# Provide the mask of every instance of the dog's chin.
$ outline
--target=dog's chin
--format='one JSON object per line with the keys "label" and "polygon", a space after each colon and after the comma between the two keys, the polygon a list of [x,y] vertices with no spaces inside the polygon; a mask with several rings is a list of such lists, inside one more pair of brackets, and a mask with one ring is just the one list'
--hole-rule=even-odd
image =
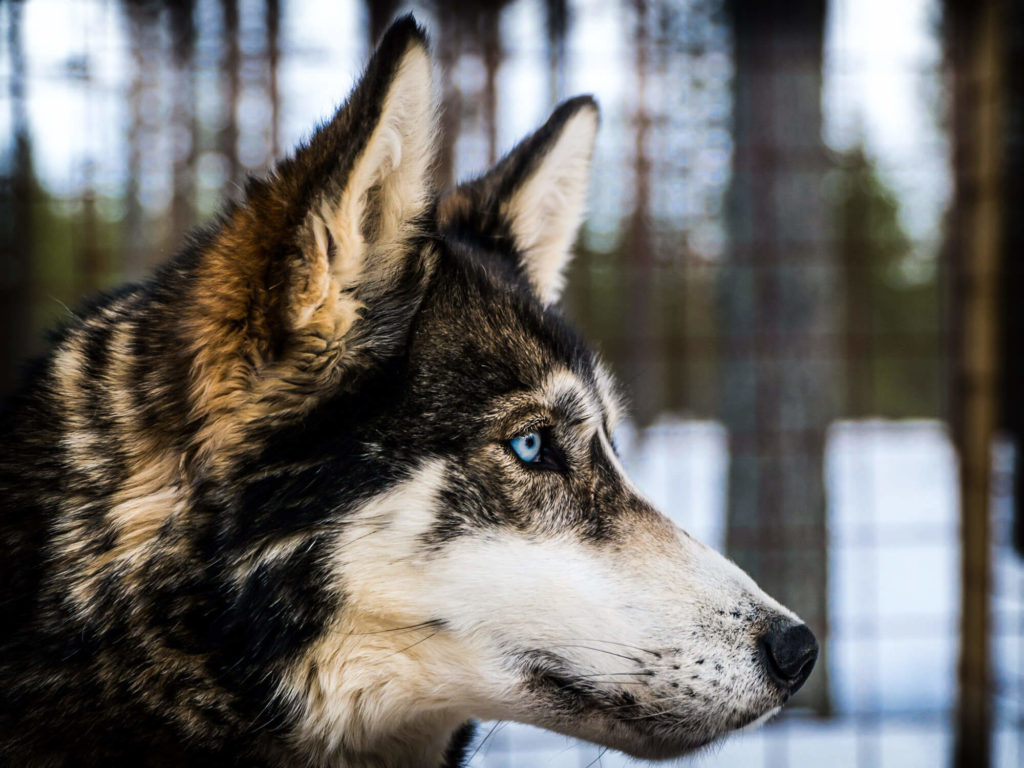
{"label": "dog's chin", "polygon": [[643,714],[626,719],[607,712],[593,711],[570,723],[549,720],[536,725],[619,751],[633,758],[651,761],[676,759],[694,753],[736,732],[755,729],[769,720],[780,711],[781,706],[765,704],[764,711],[756,711],[733,717],[724,722],[716,722],[706,718],[697,723],[692,715],[681,713],[674,717],[672,713],[653,711],[647,724]]}
{"label": "dog's chin", "polygon": [[601,745],[616,750],[636,759],[650,761],[671,760],[687,756],[696,752],[718,740],[719,736],[695,738],[691,736],[681,740],[667,740],[660,737],[645,736],[638,739],[613,743],[595,742]]}
{"label": "dog's chin", "polygon": [[670,760],[686,756],[702,749],[730,732],[725,732],[718,734],[696,734],[683,731],[672,735],[645,733],[633,727],[617,728],[606,728],[600,733],[589,727],[577,728],[553,728],[547,727],[551,730],[556,730],[573,737],[604,747],[616,750],[635,759],[650,761]]}
{"label": "dog's chin", "polygon": [[636,733],[634,738],[617,740],[620,743],[606,743],[608,739],[598,743],[624,753],[634,758],[651,761],[676,759],[690,755],[710,746],[735,733],[757,728],[777,713],[779,708],[774,708],[759,717],[755,717],[747,724],[721,729],[712,729],[695,732],[681,724],[677,733]]}
{"label": "dog's chin", "polygon": [[751,696],[748,688],[743,695],[734,695],[719,687],[720,698],[700,698],[698,707],[690,696],[684,703],[679,697],[648,691],[644,695],[628,689],[595,685],[587,676],[577,675],[563,660],[540,654],[529,654],[525,687],[529,692],[512,718],[619,751],[635,758],[647,760],[667,760],[693,753],[736,731],[758,727],[777,713],[787,698],[777,690],[765,689],[760,696]]}

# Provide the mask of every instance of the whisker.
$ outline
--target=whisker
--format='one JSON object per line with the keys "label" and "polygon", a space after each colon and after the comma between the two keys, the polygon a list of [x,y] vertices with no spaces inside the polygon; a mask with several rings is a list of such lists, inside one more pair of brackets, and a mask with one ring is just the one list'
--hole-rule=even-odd
{"label": "whisker", "polygon": [[[672,709],[667,709],[655,712],[648,712],[632,717],[622,717],[621,720],[628,721],[635,721],[652,718],[664,715],[672,714],[674,710]],[[663,703],[665,700],[659,700],[659,703]]]}
{"label": "whisker", "polygon": [[657,658],[662,658],[662,652],[649,649],[633,645],[626,643],[606,640],[593,638],[582,638],[580,642],[596,643],[600,643],[628,648],[652,655]]}
{"label": "whisker", "polygon": [[574,677],[583,678],[597,677],[602,676],[606,677],[626,675],[631,676],[654,676],[654,671],[644,670],[638,671],[616,672],[603,672],[599,673],[574,675]]}
{"label": "whisker", "polygon": [[380,630],[364,632],[350,632],[349,634],[353,636],[361,636],[394,633],[409,631],[413,631],[417,629],[438,628],[441,624],[441,620],[435,619],[434,619],[411,625]]}
{"label": "whisker", "polygon": [[381,532],[384,528],[377,528],[355,538],[344,542],[342,546],[349,546],[362,540],[375,533]]}
{"label": "whisker", "polygon": [[390,655],[394,655],[406,652],[412,648],[432,638],[437,635],[440,631],[435,631],[429,635],[416,641],[409,645],[403,648],[396,651]]}
{"label": "whisker", "polygon": [[601,749],[601,750],[596,758],[585,766],[585,768],[590,768],[596,764],[600,763],[604,755],[610,748],[606,747]]}
{"label": "whisker", "polygon": [[466,761],[467,766],[480,751],[484,745],[491,737],[495,732],[508,724],[504,721],[500,721],[495,723],[484,737],[479,743],[476,748]]}
{"label": "whisker", "polygon": [[[603,653],[639,663],[642,663],[639,658],[622,654],[591,646],[578,644],[558,644],[547,647],[552,648],[578,648],[590,650]],[[546,648],[544,649],[537,649],[540,650],[547,650]]]}

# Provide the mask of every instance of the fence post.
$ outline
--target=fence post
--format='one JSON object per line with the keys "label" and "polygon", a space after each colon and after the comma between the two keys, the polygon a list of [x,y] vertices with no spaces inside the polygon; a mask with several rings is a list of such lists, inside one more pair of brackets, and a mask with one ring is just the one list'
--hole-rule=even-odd
{"label": "fence post", "polygon": [[954,759],[955,768],[985,768],[991,764],[992,726],[989,595],[991,584],[990,498],[991,450],[997,415],[998,267],[1001,237],[1000,184],[1002,78],[1000,6],[997,2],[972,3],[949,0],[946,5],[949,53],[953,74],[954,168],[956,176],[956,205],[951,223],[951,254],[956,305],[953,310],[954,325],[952,422],[959,454],[962,543],[961,633]]}

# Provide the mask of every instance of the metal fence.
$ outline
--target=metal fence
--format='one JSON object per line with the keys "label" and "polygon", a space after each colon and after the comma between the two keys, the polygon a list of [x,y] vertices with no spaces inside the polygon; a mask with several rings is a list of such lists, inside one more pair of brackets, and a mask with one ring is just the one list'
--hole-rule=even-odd
{"label": "metal fence", "polygon": [[[985,52],[1013,42],[992,19],[1018,20],[1010,4],[941,2],[642,0],[438,2],[412,6],[431,30],[445,80],[441,182],[482,170],[567,95],[593,91],[604,109],[588,222],[578,245],[565,306],[622,377],[635,414],[618,441],[641,487],[682,525],[733,556],[772,592],[797,608],[826,642],[824,662],[806,691],[777,721],[684,762],[696,766],[885,766],[986,765],[984,740],[993,733],[992,766],[1024,764],[1024,565],[1011,543],[1013,440],[992,443],[990,508],[964,507],[963,479],[989,470],[971,433],[971,330],[994,297],[974,290],[992,275],[971,259],[986,248],[971,239],[999,227],[979,201],[993,200],[1011,215],[1012,203],[971,158],[993,99],[1008,106],[1000,60]],[[0,120],[7,126],[2,194],[4,251],[0,290],[3,379],[9,383],[17,360],[38,347],[41,333],[87,293],[139,276],[179,246],[184,230],[213,213],[219,199],[305,134],[343,97],[381,28],[406,4],[370,2],[33,0],[0,5]],[[471,766],[621,765],[623,757],[519,726],[483,728]],[[958,702],[979,714],[974,742]]]}

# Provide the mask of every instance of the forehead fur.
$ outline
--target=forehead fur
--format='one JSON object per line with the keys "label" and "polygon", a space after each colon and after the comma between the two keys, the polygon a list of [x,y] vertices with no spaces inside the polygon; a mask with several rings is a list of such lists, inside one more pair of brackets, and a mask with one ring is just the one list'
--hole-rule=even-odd
{"label": "forehead fur", "polygon": [[521,276],[511,270],[502,258],[460,242],[445,242],[424,303],[413,344],[413,358],[441,366],[451,374],[462,374],[492,393],[541,387],[553,369],[566,369],[590,386],[596,386],[594,355],[579,335],[556,310],[542,306]]}

